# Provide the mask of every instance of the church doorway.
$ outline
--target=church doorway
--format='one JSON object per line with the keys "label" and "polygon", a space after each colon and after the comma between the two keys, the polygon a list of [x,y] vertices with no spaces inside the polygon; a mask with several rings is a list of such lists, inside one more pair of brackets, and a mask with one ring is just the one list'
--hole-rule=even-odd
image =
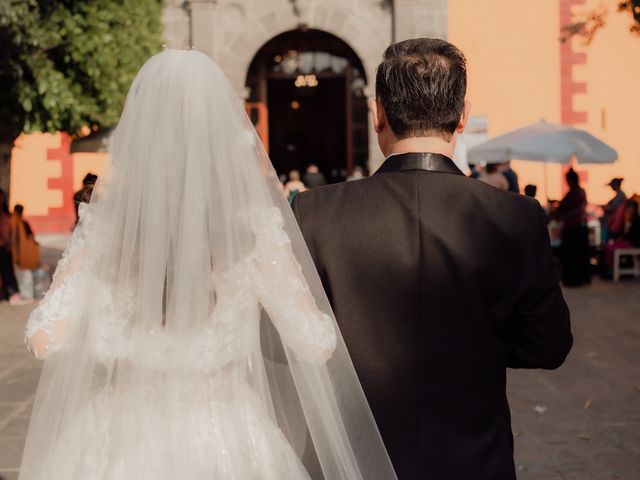
{"label": "church doorway", "polygon": [[366,168],[368,157],[368,112],[364,90],[367,81],[362,63],[351,47],[339,38],[326,32],[312,29],[297,29],[276,36],[260,48],[250,65],[246,84],[248,89],[247,108],[278,173],[285,174],[294,169],[303,172],[311,164],[316,164],[328,179],[338,180],[351,173],[355,166]]}

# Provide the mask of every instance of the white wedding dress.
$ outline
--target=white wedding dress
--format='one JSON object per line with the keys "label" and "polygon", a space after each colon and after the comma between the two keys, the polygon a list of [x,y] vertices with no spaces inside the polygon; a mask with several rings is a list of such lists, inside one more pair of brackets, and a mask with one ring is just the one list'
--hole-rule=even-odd
{"label": "white wedding dress", "polygon": [[[44,351],[32,350],[37,357],[45,357],[65,348],[64,326],[79,295],[92,295],[103,306],[104,316],[95,322],[88,347],[98,360],[107,363],[116,359],[143,364],[149,373],[175,371],[180,381],[167,384],[161,375],[148,385],[148,408],[135,414],[149,416],[141,423],[153,426],[153,430],[144,432],[148,451],[157,453],[157,458],[148,458],[145,463],[154,471],[141,472],[131,471],[130,452],[119,448],[122,443],[111,431],[118,423],[130,421],[126,398],[113,399],[108,394],[96,395],[78,415],[70,429],[61,435],[51,468],[60,479],[177,479],[181,471],[192,471],[200,478],[219,478],[281,480],[310,478],[289,442],[270,417],[267,408],[244,377],[253,353],[259,350],[260,304],[269,312],[286,344],[303,360],[318,363],[326,361],[335,347],[336,334],[330,319],[316,307],[299,267],[291,263],[291,246],[278,208],[258,207],[251,212],[252,224],[257,226],[255,248],[243,261],[227,271],[211,273],[219,299],[207,325],[197,336],[176,337],[160,330],[154,333],[126,331],[127,316],[135,309],[133,297],[125,310],[116,310],[111,293],[106,287],[96,292],[82,291],[88,272],[84,261],[84,239],[92,222],[90,206],[81,204],[81,220],[56,270],[53,286],[30,316],[26,328],[26,339],[32,338],[41,330],[48,338]],[[188,442],[191,447],[178,463],[164,461],[167,451],[181,451],[173,442]],[[48,472],[41,479],[52,478]]]}
{"label": "white wedding dress", "polygon": [[25,342],[34,355],[45,359],[24,450],[19,480],[392,480],[396,478],[311,257],[275,173],[238,98],[219,68],[204,53],[168,50],[149,59],[134,80],[113,140],[109,164],[96,187],[90,204],[80,206],[81,219],[56,270],[50,291],[29,317]]}

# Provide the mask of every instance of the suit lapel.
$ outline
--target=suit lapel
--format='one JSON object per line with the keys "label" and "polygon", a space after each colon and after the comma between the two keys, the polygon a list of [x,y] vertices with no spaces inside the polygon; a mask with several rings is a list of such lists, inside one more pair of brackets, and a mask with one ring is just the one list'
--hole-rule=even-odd
{"label": "suit lapel", "polygon": [[440,154],[430,153],[407,153],[389,156],[380,168],[376,172],[376,174],[381,173],[394,172],[412,170],[420,170],[449,173],[464,175],[450,158]]}

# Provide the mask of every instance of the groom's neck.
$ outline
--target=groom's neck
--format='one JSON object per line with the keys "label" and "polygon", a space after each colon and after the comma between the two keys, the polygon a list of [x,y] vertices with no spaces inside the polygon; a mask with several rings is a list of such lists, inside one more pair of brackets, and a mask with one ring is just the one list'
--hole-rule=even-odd
{"label": "groom's neck", "polygon": [[455,135],[450,142],[438,137],[414,137],[398,140],[390,145],[387,151],[383,152],[386,157],[394,154],[411,153],[434,153],[443,155],[453,159],[456,142]]}

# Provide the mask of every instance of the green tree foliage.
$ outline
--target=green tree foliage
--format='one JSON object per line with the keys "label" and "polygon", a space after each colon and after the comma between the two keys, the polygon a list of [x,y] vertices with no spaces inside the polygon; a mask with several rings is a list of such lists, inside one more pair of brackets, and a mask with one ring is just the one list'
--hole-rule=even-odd
{"label": "green tree foliage", "polygon": [[47,132],[62,131],[76,134],[84,127],[98,128],[113,126],[118,120],[128,88],[134,76],[146,59],[162,47],[162,0],[0,0],[0,142],[11,144],[21,132],[43,131]]}
{"label": "green tree foliage", "polygon": [[633,21],[630,27],[630,31],[636,35],[640,35],[640,0],[625,0],[623,1],[618,1],[618,6],[617,8],[619,12],[626,12],[632,15]]}
{"label": "green tree foliage", "polygon": [[581,15],[576,22],[563,27],[563,33],[561,40],[566,41],[571,37],[576,35],[582,38],[586,44],[591,43],[598,31],[605,26],[610,11],[610,7],[614,7],[618,12],[630,15],[631,19],[629,29],[632,34],[640,36],[640,0],[613,0],[611,5],[603,4]]}

